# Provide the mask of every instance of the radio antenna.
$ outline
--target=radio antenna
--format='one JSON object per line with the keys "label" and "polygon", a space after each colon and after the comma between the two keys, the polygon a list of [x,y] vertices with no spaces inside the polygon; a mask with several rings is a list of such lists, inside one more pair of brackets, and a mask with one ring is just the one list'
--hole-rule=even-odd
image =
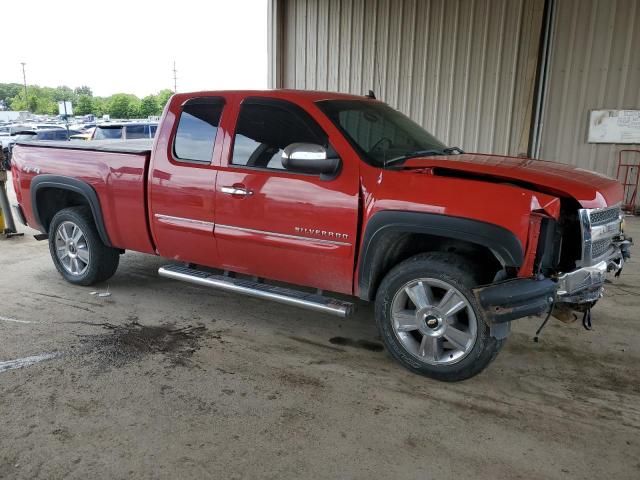
{"label": "radio antenna", "polygon": [[174,59],[173,64],[173,71],[174,89],[174,93],[177,93],[177,74],[176,63]]}
{"label": "radio antenna", "polygon": [[374,90],[371,90],[369,90],[367,97],[375,99],[374,91],[377,91],[379,95],[381,91],[381,87],[380,72],[379,67],[377,59],[378,55],[378,48],[377,39],[374,32],[374,50],[373,54],[374,80]]}

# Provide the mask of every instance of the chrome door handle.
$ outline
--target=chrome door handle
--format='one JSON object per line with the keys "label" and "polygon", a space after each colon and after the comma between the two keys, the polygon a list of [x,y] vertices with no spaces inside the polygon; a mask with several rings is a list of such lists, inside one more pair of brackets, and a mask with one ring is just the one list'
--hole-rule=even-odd
{"label": "chrome door handle", "polygon": [[221,188],[221,192],[229,195],[244,196],[248,196],[253,195],[253,191],[250,190],[243,187],[235,186],[224,186],[222,187]]}

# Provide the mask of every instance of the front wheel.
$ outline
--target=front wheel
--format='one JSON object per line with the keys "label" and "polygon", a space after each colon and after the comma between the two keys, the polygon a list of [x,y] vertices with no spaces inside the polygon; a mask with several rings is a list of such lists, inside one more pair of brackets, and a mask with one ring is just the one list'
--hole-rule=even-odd
{"label": "front wheel", "polygon": [[399,264],[390,271],[380,285],[376,298],[376,320],[380,334],[390,354],[409,370],[436,379],[446,381],[458,381],[474,376],[484,369],[496,356],[503,342],[490,336],[489,328],[482,319],[482,312],[470,289],[477,284],[474,278],[474,273],[463,258],[456,255],[434,252],[415,256]]}
{"label": "front wheel", "polygon": [[73,284],[87,286],[107,280],[116,272],[119,262],[119,250],[107,246],[103,244],[98,233],[90,209],[83,207],[73,207],[62,210],[55,215],[51,222],[49,232],[49,246],[51,255],[56,268],[67,281]]}

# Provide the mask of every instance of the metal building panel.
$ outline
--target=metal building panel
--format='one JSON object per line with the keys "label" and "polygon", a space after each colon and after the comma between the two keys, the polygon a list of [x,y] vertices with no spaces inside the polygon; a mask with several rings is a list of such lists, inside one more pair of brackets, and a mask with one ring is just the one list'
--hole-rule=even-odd
{"label": "metal building panel", "polygon": [[272,22],[271,29],[281,30],[277,49],[270,51],[274,71],[280,71],[279,77],[272,80],[271,86],[277,87],[328,90],[361,94],[373,89],[378,97],[405,113],[450,145],[456,145],[470,151],[515,154],[525,152],[529,137],[536,66],[544,0],[271,0],[282,14],[279,23]]}
{"label": "metal building panel", "polygon": [[556,6],[547,89],[543,106],[540,157],[571,164],[612,176],[616,174],[618,153],[624,146],[612,144],[589,144],[587,138],[590,111],[604,109],[640,109],[640,3],[636,0],[556,0]]}

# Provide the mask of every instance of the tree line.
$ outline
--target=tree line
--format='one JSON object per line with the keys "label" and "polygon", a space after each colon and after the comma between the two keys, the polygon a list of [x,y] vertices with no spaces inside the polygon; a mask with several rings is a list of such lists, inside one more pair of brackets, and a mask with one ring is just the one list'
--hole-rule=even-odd
{"label": "tree line", "polygon": [[43,114],[58,115],[58,101],[71,101],[73,105],[73,115],[80,115],[92,114],[99,116],[107,114],[114,118],[145,118],[152,115],[160,115],[166,103],[173,92],[167,88],[155,94],[139,98],[133,94],[119,93],[106,97],[93,96],[91,88],[87,86],[78,87],[73,89],[67,86],[51,87],[41,87],[37,85],[27,85],[27,98],[25,98],[24,85],[16,83],[0,83],[0,110],[27,111],[36,114]]}

